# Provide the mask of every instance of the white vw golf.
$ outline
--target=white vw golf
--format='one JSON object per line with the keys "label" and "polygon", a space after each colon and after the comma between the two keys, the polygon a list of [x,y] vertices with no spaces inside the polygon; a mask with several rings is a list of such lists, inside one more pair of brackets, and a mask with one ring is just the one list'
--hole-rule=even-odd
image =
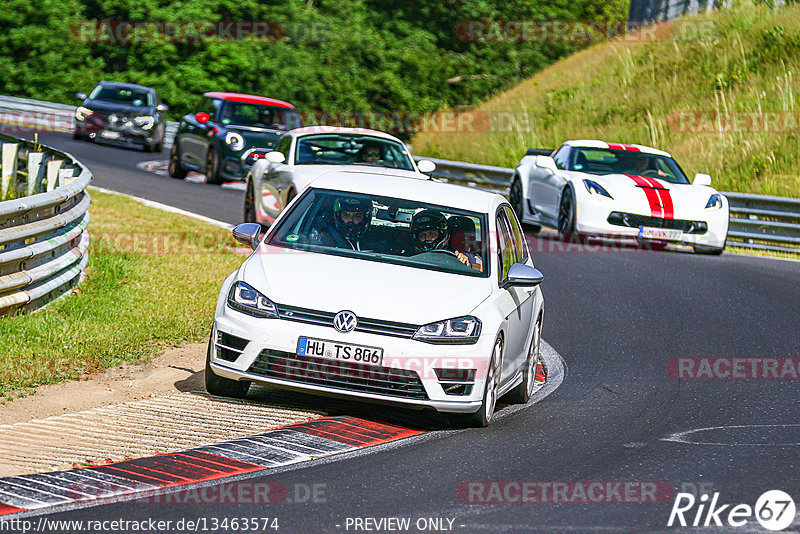
{"label": "white vw golf", "polygon": [[449,413],[457,425],[488,425],[498,398],[507,394],[512,402],[526,402],[532,394],[539,353],[543,315],[542,274],[534,268],[518,221],[507,201],[500,195],[448,184],[363,171],[336,171],[319,177],[283,212],[262,238],[260,225],[246,222],[233,230],[235,238],[252,246],[254,252],[221,286],[208,352],[206,387],[211,394],[244,397],[253,381],[326,395],[343,395],[370,401],[431,408]]}

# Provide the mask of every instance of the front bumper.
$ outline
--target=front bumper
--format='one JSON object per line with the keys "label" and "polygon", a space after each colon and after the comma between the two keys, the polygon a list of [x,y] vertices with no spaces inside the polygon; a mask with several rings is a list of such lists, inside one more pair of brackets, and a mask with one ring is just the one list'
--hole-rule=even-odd
{"label": "front bumper", "polygon": [[127,145],[147,145],[157,142],[157,130],[155,127],[149,130],[142,130],[134,128],[114,128],[104,125],[93,124],[88,121],[76,121],[76,132],[80,134],[87,135],[92,139],[104,142]]}
{"label": "front bumper", "polygon": [[[677,229],[682,231],[680,239],[660,239],[658,240],[687,245],[698,245],[712,247],[723,247],[727,237],[729,218],[727,205],[721,209],[711,210],[686,216],[676,215],[675,219],[654,219],[649,213],[638,213],[634,210],[626,209],[614,202],[601,199],[589,199],[584,201],[578,200],[576,231],[582,234],[602,236],[616,236],[638,238],[640,233],[640,226],[651,228]],[[620,224],[623,218],[626,225]],[[705,230],[701,231],[704,224]]]}
{"label": "front bumper", "polygon": [[[212,335],[211,368],[215,374],[232,380],[247,380],[304,391],[414,407],[428,407],[442,412],[475,413],[481,406],[487,368],[494,343],[492,335],[482,335],[475,345],[434,345],[410,339],[362,332],[340,333],[331,327],[278,319],[255,318],[226,307],[215,319]],[[262,353],[282,353],[284,358],[295,361],[297,368],[308,369],[299,362],[303,358],[296,355],[300,336],[383,349],[383,365],[376,370],[364,365],[357,381],[359,391],[340,380],[330,380],[330,371],[315,375],[310,381],[306,372],[284,372],[265,375],[263,370],[265,357]],[[392,390],[384,393],[363,390],[362,379],[381,388],[386,383],[376,379],[393,370],[418,377],[413,381],[425,390],[421,396],[414,385],[395,384]],[[465,394],[447,394],[444,388],[453,385],[446,379],[440,380],[435,369],[475,369]],[[218,342],[219,332],[247,341],[243,349],[233,354]],[[413,396],[404,396],[403,387],[416,391]],[[338,368],[339,360],[325,360]],[[321,376],[327,380],[317,380]]]}

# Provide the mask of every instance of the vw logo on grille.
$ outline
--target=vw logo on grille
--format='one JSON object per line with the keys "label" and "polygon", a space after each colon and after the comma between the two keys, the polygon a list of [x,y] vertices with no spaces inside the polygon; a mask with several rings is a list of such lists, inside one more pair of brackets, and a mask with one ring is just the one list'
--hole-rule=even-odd
{"label": "vw logo on grille", "polygon": [[352,332],[356,327],[358,322],[355,313],[348,311],[342,311],[337,313],[333,320],[333,325],[336,330],[343,333]]}

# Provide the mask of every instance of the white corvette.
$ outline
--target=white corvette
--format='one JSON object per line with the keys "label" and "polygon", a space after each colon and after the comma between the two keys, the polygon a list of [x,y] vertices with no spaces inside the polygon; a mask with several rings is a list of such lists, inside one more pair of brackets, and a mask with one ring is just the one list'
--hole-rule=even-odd
{"label": "white corvette", "polygon": [[365,165],[377,174],[388,173],[422,179],[430,179],[425,173],[434,171],[435,165],[429,161],[420,161],[418,165],[411,157],[405,145],[398,139],[388,134],[370,129],[323,126],[313,126],[295,129],[286,133],[276,145],[273,151],[259,154],[248,174],[244,208],[244,221],[270,225],[281,211],[318,176],[346,166],[361,170]]}
{"label": "white corvette", "polygon": [[541,155],[541,151],[531,150],[523,157],[515,171],[510,190],[511,203],[522,222],[531,225],[534,231],[541,226],[554,227],[567,239],[570,235],[629,236],[644,242],[666,243],[671,242],[691,245],[697,253],[720,254],[725,246],[729,221],[728,199],[710,186],[711,178],[704,174],[697,174],[692,183],[668,153],[641,145],[622,145],[593,140],[566,141],[549,156]]}
{"label": "white corvette", "polygon": [[261,239],[261,225],[247,222],[234,228],[234,237],[255,249],[249,258],[224,281],[218,297],[205,374],[207,389],[211,394],[244,397],[253,381],[325,395],[343,395],[373,402],[386,402],[445,411],[460,424],[485,426],[492,417],[497,399],[506,393],[512,402],[526,402],[531,397],[539,356],[543,309],[540,272],[535,269],[514,211],[502,196],[455,185],[373,173],[371,169],[332,172],[317,179],[282,213]]}

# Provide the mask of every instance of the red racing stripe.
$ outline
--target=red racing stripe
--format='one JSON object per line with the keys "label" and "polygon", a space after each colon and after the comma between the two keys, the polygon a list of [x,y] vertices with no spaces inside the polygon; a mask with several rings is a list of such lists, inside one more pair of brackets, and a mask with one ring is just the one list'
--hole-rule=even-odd
{"label": "red racing stripe", "polygon": [[634,181],[645,192],[651,211],[651,216],[662,218],[664,212],[661,206],[662,203],[657,192],[653,187],[653,184],[644,177],[633,175],[626,175]]}
{"label": "red racing stripe", "polygon": [[640,152],[640,149],[632,145],[623,145],[625,150],[629,151]]}
{"label": "red racing stripe", "polygon": [[625,150],[625,148],[623,145],[619,144],[614,144],[608,143],[608,147],[609,149],[620,150]]}
{"label": "red racing stripe", "polygon": [[674,207],[670,191],[665,188],[665,186],[653,178],[647,177],[643,177],[646,179],[657,189],[657,193],[660,199],[660,203],[663,207],[664,214],[664,218],[669,219],[674,219]]}

